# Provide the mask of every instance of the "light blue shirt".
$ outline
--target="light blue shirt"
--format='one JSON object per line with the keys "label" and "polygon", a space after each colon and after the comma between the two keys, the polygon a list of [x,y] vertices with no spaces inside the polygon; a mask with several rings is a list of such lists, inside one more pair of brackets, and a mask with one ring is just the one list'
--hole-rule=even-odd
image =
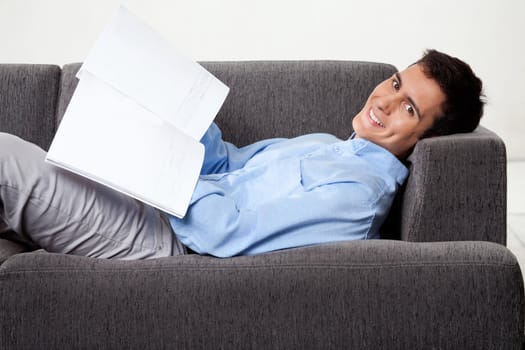
{"label": "light blue shirt", "polygon": [[363,139],[341,140],[329,134],[312,134],[290,139],[269,139],[240,148],[223,141],[219,128],[213,123],[201,141],[206,148],[204,164],[186,215],[183,219],[170,217],[171,226],[179,239],[187,246],[198,253],[224,257],[239,255],[250,255],[282,249],[331,242],[379,238],[379,229],[387,214],[397,190],[407,177],[409,171],[395,156],[382,147]]}

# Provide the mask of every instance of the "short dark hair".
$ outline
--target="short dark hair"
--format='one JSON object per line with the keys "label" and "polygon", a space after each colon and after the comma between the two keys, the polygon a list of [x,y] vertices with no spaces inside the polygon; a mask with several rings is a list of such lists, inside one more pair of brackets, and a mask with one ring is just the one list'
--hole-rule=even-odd
{"label": "short dark hair", "polygon": [[436,81],[447,98],[441,106],[442,114],[424,134],[423,138],[427,137],[447,135],[455,133],[464,133],[473,131],[478,125],[483,114],[484,100],[484,96],[482,90],[482,82],[474,73],[469,65],[459,59],[433,49],[426,51],[421,59],[415,63],[421,66],[425,75],[430,78]]}

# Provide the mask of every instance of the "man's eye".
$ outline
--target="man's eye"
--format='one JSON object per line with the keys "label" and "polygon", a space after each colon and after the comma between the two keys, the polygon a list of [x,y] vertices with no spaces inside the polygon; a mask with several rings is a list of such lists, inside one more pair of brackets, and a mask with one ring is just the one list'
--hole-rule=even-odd
{"label": "man's eye", "polygon": [[395,79],[392,80],[392,85],[393,87],[396,91],[399,90],[400,86],[399,82]]}
{"label": "man's eye", "polygon": [[406,111],[411,115],[414,115],[414,109],[411,105],[407,104],[405,106]]}

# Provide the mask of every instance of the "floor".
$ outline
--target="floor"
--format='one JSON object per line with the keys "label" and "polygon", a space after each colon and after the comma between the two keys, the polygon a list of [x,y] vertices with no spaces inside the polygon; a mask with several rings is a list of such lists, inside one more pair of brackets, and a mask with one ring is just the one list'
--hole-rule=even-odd
{"label": "floor", "polygon": [[508,186],[507,191],[507,211],[508,215],[507,226],[507,246],[515,255],[518,259],[525,279],[525,161],[509,161],[507,168],[507,182]]}

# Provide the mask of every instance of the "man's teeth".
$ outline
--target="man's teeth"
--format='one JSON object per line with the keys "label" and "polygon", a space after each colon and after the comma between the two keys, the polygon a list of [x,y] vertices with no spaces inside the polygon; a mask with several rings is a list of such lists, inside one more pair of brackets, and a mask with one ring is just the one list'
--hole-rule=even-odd
{"label": "man's teeth", "polygon": [[376,117],[373,111],[374,110],[370,110],[370,116],[371,118],[374,122],[382,127],[385,127],[383,123]]}

